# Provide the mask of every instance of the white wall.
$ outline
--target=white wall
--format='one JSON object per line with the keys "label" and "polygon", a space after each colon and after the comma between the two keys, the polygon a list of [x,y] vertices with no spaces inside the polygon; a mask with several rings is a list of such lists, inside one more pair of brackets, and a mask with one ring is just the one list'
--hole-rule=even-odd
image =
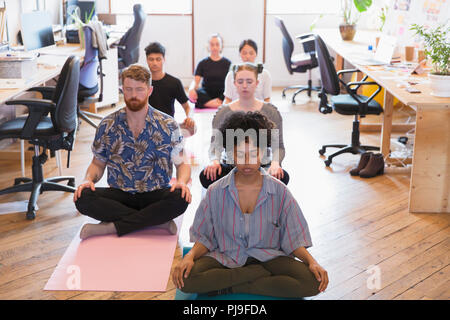
{"label": "white wall", "polygon": [[[140,48],[139,63],[146,65],[145,47],[151,42],[156,41],[160,42],[166,49],[166,57],[165,71],[179,78],[186,87],[192,80],[192,43],[191,20],[190,16],[147,15],[145,24],[140,44]],[[117,16],[117,23],[131,26],[133,22],[133,16],[123,15]]]}
{"label": "white wall", "polygon": [[[202,57],[207,57],[207,39],[213,33],[218,32],[224,37],[224,49],[223,54],[233,62],[239,62],[238,47],[242,39],[251,38],[257,42],[259,50],[258,60],[263,61],[263,18],[264,0],[194,0],[194,6],[195,19],[194,24],[195,37],[194,42],[194,67]],[[184,85],[188,85],[193,77],[192,54],[192,23],[190,15],[148,15],[141,42],[141,52],[139,62],[145,64],[145,46],[152,41],[160,41],[166,48],[166,71],[180,78]],[[308,73],[290,75],[287,70],[283,59],[281,43],[282,39],[280,30],[276,27],[273,20],[274,14],[268,14],[266,18],[266,26],[265,67],[271,72],[274,86],[285,86],[297,84],[306,84]],[[293,14],[285,13],[276,15],[283,19],[288,30],[292,37],[302,33],[310,32],[309,27],[319,15],[315,10],[305,9],[305,13]],[[11,39],[15,42],[15,36],[20,28],[20,3],[34,3],[36,0],[7,0],[8,14],[8,26]],[[335,14],[328,14],[317,22],[316,28],[337,27],[341,18]],[[97,13],[109,13],[109,0],[97,0]],[[117,20],[119,24],[131,25],[133,21],[133,15],[118,15]],[[59,0],[46,0],[47,9],[53,10],[56,20]],[[313,84],[318,85],[318,69],[313,71]],[[301,45],[295,42],[295,53],[302,51]],[[338,0],[315,0],[325,3]],[[365,24],[365,19],[361,18],[361,23]]]}
{"label": "white wall", "polygon": [[[278,15],[268,15],[266,21],[266,53],[265,66],[271,73],[273,82],[273,86],[280,86],[285,87],[290,85],[307,84],[309,73],[295,73],[290,75],[285,64],[282,49],[282,35],[280,29],[274,24],[274,16],[280,17],[284,22],[285,26],[292,38],[294,43],[294,54],[303,52],[303,48],[295,39],[296,36],[304,33],[310,33],[310,26],[319,15],[317,14],[282,14]],[[330,15],[324,17],[317,22],[316,28],[335,27],[339,22],[339,17],[335,15]],[[312,72],[313,85],[318,85],[319,73],[316,67]]]}
{"label": "white wall", "polygon": [[264,7],[264,2],[260,0],[229,0],[225,1],[219,0],[196,0],[194,5],[195,57],[195,64],[208,55],[207,46],[207,41],[210,35],[214,33],[218,33],[224,38],[224,44],[223,55],[235,63],[240,62],[239,53],[239,45],[241,41],[248,38],[252,39],[258,44],[259,52],[259,58],[262,62]]}

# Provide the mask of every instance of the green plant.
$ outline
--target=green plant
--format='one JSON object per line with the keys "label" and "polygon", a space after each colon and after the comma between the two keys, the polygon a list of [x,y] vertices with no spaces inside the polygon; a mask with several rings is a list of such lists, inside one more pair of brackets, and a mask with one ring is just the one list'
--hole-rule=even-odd
{"label": "green plant", "polygon": [[413,24],[409,30],[415,31],[415,34],[420,36],[424,40],[425,44],[425,53],[432,61],[433,68],[434,74],[443,75],[450,75],[450,42],[448,36],[450,32],[450,27],[445,27],[444,25],[440,25],[433,29],[429,29],[419,25]]}
{"label": "green plant", "polygon": [[381,23],[379,29],[379,31],[382,31],[384,27],[386,20],[386,18],[388,10],[388,6],[385,6],[381,8],[381,11],[379,17]]}
{"label": "green plant", "polygon": [[359,18],[359,14],[358,16],[354,9],[355,7],[359,13],[366,11],[372,4],[372,0],[341,0],[341,8],[343,20],[344,24],[348,24],[351,25],[356,24]]}
{"label": "green plant", "polygon": [[79,30],[80,42],[80,43],[83,47],[84,43],[84,35],[83,26],[88,23],[92,18],[93,14],[95,10],[95,5],[94,5],[89,15],[88,16],[85,12],[85,22],[81,21],[80,14],[78,6],[74,11],[69,14],[72,19],[73,19],[74,23]]}
{"label": "green plant", "polygon": [[310,26],[310,31],[313,31],[315,29],[316,25],[320,19],[321,20],[323,18],[324,14],[320,14],[312,23]]}

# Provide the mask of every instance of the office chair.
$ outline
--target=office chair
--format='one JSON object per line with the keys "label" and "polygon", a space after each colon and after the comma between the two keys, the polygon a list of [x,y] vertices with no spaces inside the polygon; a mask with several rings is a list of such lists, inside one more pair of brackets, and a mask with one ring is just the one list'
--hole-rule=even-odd
{"label": "office chair", "polygon": [[[13,186],[0,191],[0,195],[18,192],[31,192],[26,217],[30,220],[35,218],[36,212],[35,207],[39,194],[46,191],[58,191],[75,192],[75,178],[71,176],[62,176],[44,179],[43,174],[43,165],[47,159],[46,151],[67,150],[69,154],[67,161],[68,166],[70,159],[70,152],[73,147],[78,120],[77,115],[77,95],[79,79],[79,57],[71,56],[66,61],[63,67],[51,100],[43,99],[12,100],[6,101],[6,105],[25,105],[29,110],[28,116],[21,116],[0,125],[0,139],[16,138],[26,140],[33,144],[35,153],[32,159],[32,178],[16,178]],[[68,179],[68,186],[57,183]],[[44,148],[40,155],[40,147]]]}
{"label": "office chair", "polygon": [[320,92],[321,88],[316,86],[312,86],[311,69],[316,68],[318,64],[316,56],[314,38],[313,34],[305,34],[297,37],[301,42],[304,50],[304,54],[299,54],[293,55],[294,48],[294,44],[290,35],[288,32],[282,19],[278,17],[275,17],[275,24],[280,28],[283,37],[282,41],[283,53],[286,66],[290,74],[297,73],[305,73],[307,70],[309,74],[308,84],[307,86],[301,85],[290,86],[283,89],[282,94],[282,98],[286,97],[285,91],[291,89],[297,89],[292,98],[292,103],[295,103],[295,99],[296,95],[304,91],[307,91],[309,97],[311,97],[311,92],[316,90]]}
{"label": "office chair", "polygon": [[[81,106],[87,105],[92,103],[101,102],[103,99],[103,78],[106,74],[103,74],[102,61],[107,57],[99,57],[98,53],[98,49],[93,47],[92,42],[92,29],[87,26],[83,26],[85,46],[85,52],[83,62],[80,68],[79,84],[77,97],[78,100],[77,111],[79,119],[85,121],[94,128],[99,127],[96,123],[92,121],[91,117],[102,120],[104,118],[97,114],[81,110]],[[41,93],[44,99],[51,99],[55,90],[55,86],[41,86],[28,89],[27,91],[36,91]],[[99,82],[100,84],[100,91],[98,97],[93,97],[99,90]]]}
{"label": "office chair", "polygon": [[[335,67],[327,48],[320,36],[315,35],[315,43],[317,51],[320,74],[322,85],[322,89],[320,95],[319,111],[324,114],[331,113],[333,109],[338,113],[344,115],[354,115],[351,145],[345,145],[341,144],[325,145],[319,150],[319,155],[324,155],[328,147],[339,148],[341,149],[329,156],[325,161],[325,166],[330,166],[333,158],[340,154],[346,153],[359,154],[363,153],[369,150],[379,150],[379,147],[371,146],[361,145],[360,141],[359,118],[365,117],[368,114],[380,115],[383,111],[379,103],[372,99],[381,91],[381,87],[375,82],[365,81],[369,76],[365,76],[361,81],[345,83],[340,77],[341,74],[358,72],[359,70],[356,69],[336,71]],[[358,88],[364,85],[375,85],[379,88],[369,97],[357,94]],[[340,94],[340,83],[343,85],[348,94]],[[332,95],[331,99],[331,106],[328,102],[327,94]]]}
{"label": "office chair", "polygon": [[121,70],[130,65],[138,62],[140,49],[139,45],[146,18],[146,15],[142,8],[141,4],[136,4],[133,6],[134,22],[131,28],[123,35],[118,44],[113,46],[118,47],[118,55],[119,69]]}
{"label": "office chair", "polygon": [[[100,120],[104,118],[97,114],[81,110],[81,106],[103,101],[103,78],[105,75],[103,74],[102,61],[107,57],[99,57],[98,49],[93,47],[92,42],[92,29],[87,26],[83,27],[85,42],[85,53],[83,63],[80,70],[80,80],[78,92],[78,114],[79,118],[85,121],[96,129],[99,126],[88,117],[92,117]],[[98,97],[92,97],[98,92],[99,92]],[[100,83],[100,92],[99,89],[99,81]]]}

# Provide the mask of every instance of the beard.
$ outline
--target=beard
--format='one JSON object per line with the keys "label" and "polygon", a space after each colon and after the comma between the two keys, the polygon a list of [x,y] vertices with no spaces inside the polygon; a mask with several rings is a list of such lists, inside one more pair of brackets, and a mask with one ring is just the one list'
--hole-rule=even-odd
{"label": "beard", "polygon": [[147,99],[143,100],[135,99],[137,98],[133,98],[128,100],[126,99],[124,99],[127,107],[130,111],[135,112],[142,110],[147,104]]}

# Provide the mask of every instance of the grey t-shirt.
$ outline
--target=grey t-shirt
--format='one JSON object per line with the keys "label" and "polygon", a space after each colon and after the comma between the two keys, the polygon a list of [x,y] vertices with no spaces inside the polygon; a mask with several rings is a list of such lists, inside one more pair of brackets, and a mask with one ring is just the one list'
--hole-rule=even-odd
{"label": "grey t-shirt", "polygon": [[[280,165],[285,156],[285,151],[283,139],[283,135],[282,118],[280,113],[274,105],[270,103],[264,103],[260,111],[259,112],[264,115],[275,124],[275,129],[278,129],[278,134],[272,136],[272,140],[274,143],[274,137],[277,138],[274,145],[272,142],[272,147],[269,151],[269,159],[264,156],[261,160],[262,165],[268,164],[273,159],[279,159]],[[209,150],[210,160],[221,160],[226,163],[227,157],[221,140],[216,138],[215,131],[219,130],[221,123],[233,112],[229,105],[222,105],[218,110],[213,118],[212,125],[213,133],[211,138],[211,142]]]}

